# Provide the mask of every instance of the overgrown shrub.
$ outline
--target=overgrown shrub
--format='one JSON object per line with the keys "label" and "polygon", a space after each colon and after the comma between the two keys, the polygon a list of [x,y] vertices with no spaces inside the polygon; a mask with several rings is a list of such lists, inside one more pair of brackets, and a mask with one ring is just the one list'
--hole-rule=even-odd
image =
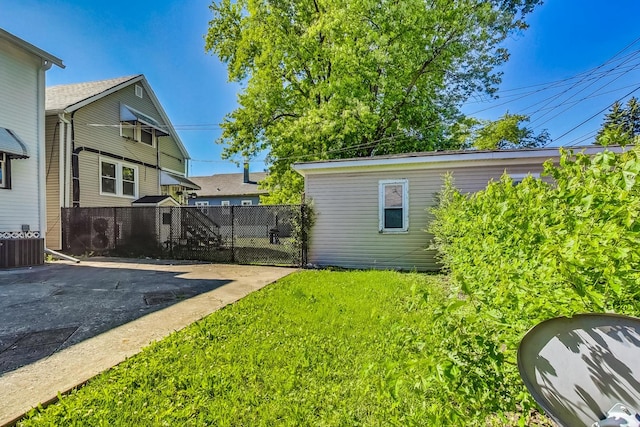
{"label": "overgrown shrub", "polygon": [[[471,195],[462,194],[455,189],[452,177],[447,177],[432,221],[427,231],[434,235],[433,248],[437,249],[442,263],[450,271],[453,285],[459,287],[459,296],[451,302],[451,309],[458,311],[459,316],[442,316],[440,328],[449,329],[453,335],[441,349],[449,374],[447,380],[456,384],[457,400],[469,402],[471,411],[489,403],[497,413],[506,413],[521,410],[525,413],[534,406],[518,376],[516,365],[517,346],[526,331],[539,322],[557,316],[586,312],[613,312],[637,316],[640,312],[640,178],[640,149],[632,149],[621,154],[606,150],[593,156],[562,150],[559,166],[546,162],[542,179],[528,178],[516,186],[506,174],[498,182],[491,182],[485,190]],[[475,403],[482,396],[484,403]]]}

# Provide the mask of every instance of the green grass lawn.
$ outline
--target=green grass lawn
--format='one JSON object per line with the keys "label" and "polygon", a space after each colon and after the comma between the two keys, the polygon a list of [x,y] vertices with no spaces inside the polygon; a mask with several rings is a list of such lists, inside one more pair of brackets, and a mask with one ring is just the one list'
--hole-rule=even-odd
{"label": "green grass lawn", "polygon": [[432,379],[434,361],[429,349],[435,339],[431,327],[434,317],[439,315],[445,296],[444,276],[379,272],[304,271],[288,277],[174,334],[91,381],[85,386],[43,410],[35,411],[18,425],[48,425],[135,426],[139,425],[294,426],[321,426],[438,425],[439,415],[449,410],[454,403],[445,400]]}

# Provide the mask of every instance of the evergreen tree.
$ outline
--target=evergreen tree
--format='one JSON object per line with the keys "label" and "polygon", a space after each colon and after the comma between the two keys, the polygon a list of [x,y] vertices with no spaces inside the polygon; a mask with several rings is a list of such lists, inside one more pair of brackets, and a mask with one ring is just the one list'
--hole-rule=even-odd
{"label": "evergreen tree", "polygon": [[624,107],[617,100],[610,108],[596,137],[596,144],[603,145],[609,145],[616,144],[620,141],[633,141],[640,136],[640,105],[635,97],[629,99]]}
{"label": "evergreen tree", "polygon": [[624,127],[626,132],[633,138],[640,136],[640,105],[635,97],[629,99],[626,105],[625,114],[625,123]]}

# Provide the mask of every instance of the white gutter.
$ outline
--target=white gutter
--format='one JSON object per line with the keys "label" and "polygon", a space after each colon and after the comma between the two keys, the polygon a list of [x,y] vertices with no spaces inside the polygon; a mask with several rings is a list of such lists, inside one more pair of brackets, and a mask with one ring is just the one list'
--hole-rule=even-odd
{"label": "white gutter", "polygon": [[71,122],[66,117],[64,113],[60,113],[58,116],[58,123],[60,123],[58,147],[60,151],[59,154],[58,164],[60,168],[58,172],[58,184],[60,191],[60,207],[65,208],[69,207],[69,169],[71,162],[71,133],[69,127],[71,126]]}
{"label": "white gutter", "polygon": [[37,72],[37,102],[38,110],[36,114],[37,126],[37,143],[36,164],[37,168],[36,177],[37,183],[38,229],[46,246],[46,233],[47,229],[46,212],[46,175],[45,158],[46,154],[45,143],[45,114],[44,110],[45,100],[45,74],[48,67],[42,66]]}
{"label": "white gutter", "polygon": [[65,143],[66,147],[65,152],[66,156],[65,167],[65,183],[64,181],[65,188],[64,190],[65,194],[64,207],[71,207],[71,177],[72,151],[72,128],[73,124],[69,120],[66,124],[66,141]]}
{"label": "white gutter", "polygon": [[57,258],[62,259],[76,263],[80,263],[80,260],[76,258],[72,257],[56,251],[49,249],[45,247],[45,248],[44,252]]}
{"label": "white gutter", "polygon": [[59,196],[59,205],[60,207],[64,206],[64,192],[63,188],[65,175],[64,173],[65,147],[63,143],[64,138],[65,124],[66,122],[62,114],[58,114],[58,119],[59,133],[58,137],[59,149],[59,157],[58,162],[59,172],[58,176]]}
{"label": "white gutter", "polygon": [[0,39],[4,39],[16,45],[23,50],[41,58],[43,61],[43,71],[47,71],[52,65],[56,65],[64,70],[65,66],[62,61],[62,60],[51,54],[2,29],[0,27]]}

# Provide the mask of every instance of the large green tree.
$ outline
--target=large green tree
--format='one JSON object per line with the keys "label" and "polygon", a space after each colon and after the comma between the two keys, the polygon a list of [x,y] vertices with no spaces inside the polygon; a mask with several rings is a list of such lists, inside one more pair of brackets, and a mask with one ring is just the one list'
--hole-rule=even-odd
{"label": "large green tree", "polygon": [[296,161],[332,159],[460,147],[456,139],[450,137],[450,125],[461,117],[458,107],[474,92],[492,93],[500,79],[494,68],[508,59],[508,53],[499,45],[511,31],[525,29],[524,18],[541,0],[221,0],[210,5],[213,14],[206,40],[206,48],[227,64],[229,80],[242,83],[237,109],[225,116],[219,141],[226,145],[223,156],[227,158],[250,157],[267,150],[270,173],[266,184],[271,193],[269,202],[289,202],[298,199],[303,181],[289,166]]}
{"label": "large green tree", "polygon": [[479,122],[479,126],[471,131],[468,140],[468,145],[474,148],[481,149],[502,149],[525,148],[533,148],[542,146],[546,144],[550,141],[550,137],[546,129],[537,134],[525,125],[530,119],[527,115],[517,114],[511,114],[507,112],[497,120],[493,121]]}

